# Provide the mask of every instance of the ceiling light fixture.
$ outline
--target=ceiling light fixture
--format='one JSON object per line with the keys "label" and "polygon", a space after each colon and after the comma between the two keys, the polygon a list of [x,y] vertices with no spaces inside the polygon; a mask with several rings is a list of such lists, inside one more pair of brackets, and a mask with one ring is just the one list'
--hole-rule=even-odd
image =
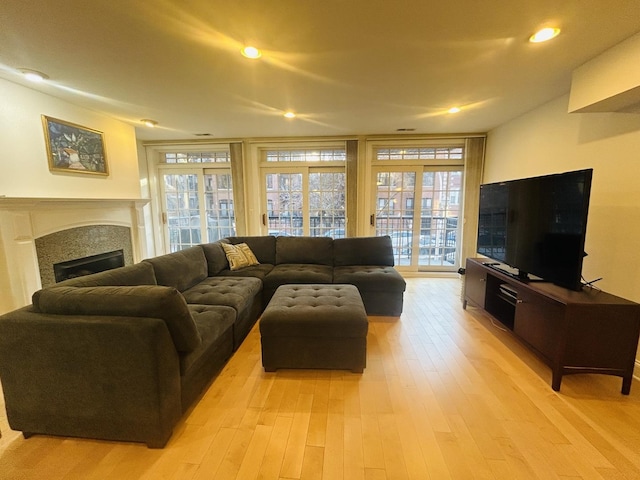
{"label": "ceiling light fixture", "polygon": [[539,43],[547,41],[552,39],[556,37],[560,32],[559,28],[552,27],[548,27],[540,30],[533,34],[528,40],[532,43]]}
{"label": "ceiling light fixture", "polygon": [[142,119],[141,122],[146,126],[150,128],[154,128],[158,123],[157,121],[149,119]]}
{"label": "ceiling light fixture", "polygon": [[448,111],[448,113],[452,114],[459,113],[461,110],[461,108],[456,106],[455,107],[451,107]]}
{"label": "ceiling light fixture", "polygon": [[288,112],[284,113],[284,117],[287,118],[291,119],[296,117],[296,115],[295,113],[291,111],[286,111]]}
{"label": "ceiling light fixture", "polygon": [[246,57],[246,58],[255,59],[259,58],[262,56],[262,52],[258,49],[256,47],[250,46],[245,46],[241,51],[242,55]]}
{"label": "ceiling light fixture", "polygon": [[38,83],[48,79],[48,75],[45,74],[41,72],[35,70],[25,69],[20,69],[20,71],[26,79],[32,82],[36,82]]}

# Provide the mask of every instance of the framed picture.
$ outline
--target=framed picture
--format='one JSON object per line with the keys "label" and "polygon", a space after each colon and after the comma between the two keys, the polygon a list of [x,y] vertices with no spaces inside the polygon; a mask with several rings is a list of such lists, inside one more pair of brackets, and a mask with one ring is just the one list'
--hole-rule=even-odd
{"label": "framed picture", "polygon": [[109,174],[102,132],[43,115],[42,119],[44,128],[49,166],[51,172],[81,173],[107,176]]}

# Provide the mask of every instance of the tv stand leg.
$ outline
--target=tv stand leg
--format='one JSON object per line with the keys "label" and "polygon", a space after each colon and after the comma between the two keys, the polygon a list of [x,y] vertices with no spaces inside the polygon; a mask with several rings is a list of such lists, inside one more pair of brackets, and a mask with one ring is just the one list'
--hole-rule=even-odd
{"label": "tv stand leg", "polygon": [[624,376],[623,379],[621,393],[625,395],[629,395],[632,381],[632,376]]}
{"label": "tv stand leg", "polygon": [[556,372],[554,371],[552,374],[552,383],[551,385],[553,390],[557,392],[560,391],[561,382],[562,380],[562,373]]}

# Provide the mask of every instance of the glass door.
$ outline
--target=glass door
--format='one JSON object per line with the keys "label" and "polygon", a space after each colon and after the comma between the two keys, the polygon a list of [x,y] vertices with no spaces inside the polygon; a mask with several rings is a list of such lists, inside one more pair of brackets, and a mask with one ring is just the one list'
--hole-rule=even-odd
{"label": "glass door", "polygon": [[371,218],[377,236],[387,235],[391,237],[395,262],[397,266],[418,270],[455,270],[459,253],[458,240],[460,206],[462,182],[462,170],[443,167],[437,169],[419,166],[383,167],[373,168],[375,188],[375,211]]}
{"label": "glass door", "polygon": [[340,238],[345,236],[345,173],[332,168],[292,167],[288,168],[271,168],[263,170],[266,202],[262,223],[267,227],[268,235],[285,236],[328,236]]}
{"label": "glass door", "polygon": [[161,192],[163,200],[163,216],[165,242],[168,252],[175,252],[202,243],[211,242],[229,236],[235,235],[235,219],[231,175],[227,169],[205,169],[193,171],[160,171],[161,185]]}

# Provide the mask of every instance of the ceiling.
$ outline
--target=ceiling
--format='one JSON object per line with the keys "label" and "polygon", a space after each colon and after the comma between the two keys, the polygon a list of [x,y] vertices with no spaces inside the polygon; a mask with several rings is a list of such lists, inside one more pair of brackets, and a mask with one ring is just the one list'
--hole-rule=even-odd
{"label": "ceiling", "polygon": [[[640,0],[453,0],[449,1],[333,0],[165,0],[143,1],[117,0],[3,0],[0,4],[0,77],[136,125],[137,138],[148,140],[219,138],[298,136],[323,136],[396,133],[400,129],[415,129],[415,133],[460,133],[485,132],[569,91],[572,70],[640,30]],[[548,24],[562,27],[562,34],[550,43],[534,44],[526,42],[532,32]],[[34,87],[17,73],[21,67],[46,72],[50,80]],[[261,59],[249,60],[238,52],[247,43],[264,50]],[[143,117],[159,122],[154,130],[139,125]],[[296,111],[295,120],[282,117],[286,110]],[[463,111],[448,115],[447,110],[457,104]]]}

